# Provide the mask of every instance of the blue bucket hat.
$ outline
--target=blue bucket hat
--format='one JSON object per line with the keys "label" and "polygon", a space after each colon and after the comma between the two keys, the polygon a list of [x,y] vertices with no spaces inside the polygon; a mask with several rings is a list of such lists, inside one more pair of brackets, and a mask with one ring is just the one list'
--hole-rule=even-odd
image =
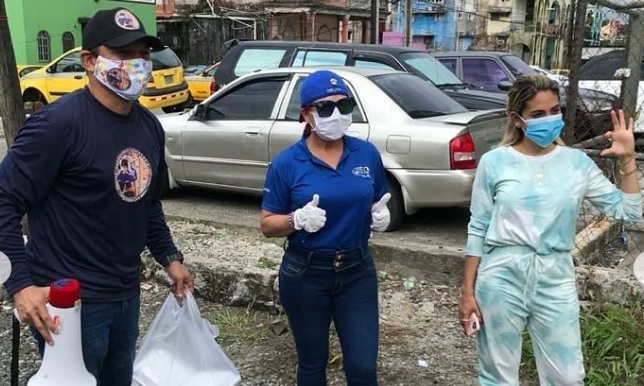
{"label": "blue bucket hat", "polygon": [[332,71],[326,70],[319,70],[309,75],[304,81],[301,87],[300,94],[300,99],[301,107],[307,106],[319,99],[333,95],[342,95],[349,96],[348,90],[342,78]]}

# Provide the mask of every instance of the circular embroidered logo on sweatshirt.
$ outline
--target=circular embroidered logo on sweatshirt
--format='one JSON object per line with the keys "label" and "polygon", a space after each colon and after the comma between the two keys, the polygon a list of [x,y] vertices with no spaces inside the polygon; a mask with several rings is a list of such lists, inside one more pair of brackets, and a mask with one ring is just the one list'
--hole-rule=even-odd
{"label": "circular embroidered logo on sweatshirt", "polygon": [[118,194],[125,202],[135,202],[141,199],[147,192],[150,186],[152,179],[152,172],[149,161],[141,152],[133,148],[127,148],[120,153],[117,157],[115,167],[115,187]]}

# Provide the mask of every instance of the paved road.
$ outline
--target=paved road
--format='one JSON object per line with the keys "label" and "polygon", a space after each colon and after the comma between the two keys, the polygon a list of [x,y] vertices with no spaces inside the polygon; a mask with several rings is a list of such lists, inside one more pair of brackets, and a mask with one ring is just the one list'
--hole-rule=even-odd
{"label": "paved road", "polygon": [[[386,233],[375,233],[372,240],[378,244],[407,249],[411,252],[425,252],[443,256],[462,256],[462,252],[466,239],[465,231],[468,218],[468,213],[466,209],[447,209],[423,210],[413,216],[409,216],[400,230],[396,232]],[[259,227],[260,199],[203,190],[179,190],[172,193],[164,202],[164,208],[167,215],[172,217],[211,221],[223,225],[228,224],[255,228]],[[4,157],[6,150],[6,142],[0,133],[0,160]]]}

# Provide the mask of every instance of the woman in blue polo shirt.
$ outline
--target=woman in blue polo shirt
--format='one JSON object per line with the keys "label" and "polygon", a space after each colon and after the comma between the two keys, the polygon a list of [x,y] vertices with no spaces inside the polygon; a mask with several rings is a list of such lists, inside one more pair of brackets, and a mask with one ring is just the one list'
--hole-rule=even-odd
{"label": "woman in blue polo shirt", "polygon": [[298,353],[297,386],[326,386],[326,365],[328,361],[330,324],[333,320],[341,345],[348,386],[377,386],[378,325],[379,321],[376,268],[367,245],[371,230],[384,231],[389,224],[390,216],[386,204],[390,197],[386,190],[386,177],[380,154],[371,143],[345,135],[350,125],[355,103],[342,79],[332,71],[322,70],[310,74],[302,84],[300,96],[302,119],[307,123],[303,138],[277,156],[268,170],[263,198],[261,228],[266,237],[288,237],[288,243],[279,272],[279,294],[293,333]]}

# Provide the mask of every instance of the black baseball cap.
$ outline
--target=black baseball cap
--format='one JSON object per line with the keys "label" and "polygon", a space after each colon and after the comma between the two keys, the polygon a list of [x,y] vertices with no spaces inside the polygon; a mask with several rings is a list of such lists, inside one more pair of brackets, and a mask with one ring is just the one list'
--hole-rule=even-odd
{"label": "black baseball cap", "polygon": [[83,31],[83,39],[82,48],[85,50],[90,50],[102,45],[114,48],[118,48],[123,47],[140,40],[145,40],[149,45],[152,50],[160,50],[164,48],[163,43],[156,37],[147,34],[143,24],[140,19],[127,9],[121,7],[113,9],[97,11],[94,15],[88,22]]}

